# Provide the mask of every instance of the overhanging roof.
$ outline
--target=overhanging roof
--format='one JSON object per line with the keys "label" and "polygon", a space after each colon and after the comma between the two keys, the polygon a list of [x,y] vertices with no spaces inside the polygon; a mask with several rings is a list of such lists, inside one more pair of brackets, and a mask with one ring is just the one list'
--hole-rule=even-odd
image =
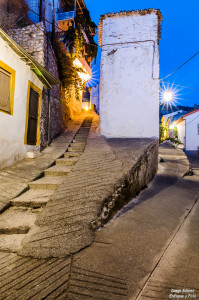
{"label": "overhanging roof", "polygon": [[102,46],[102,34],[103,20],[107,18],[116,17],[126,16],[135,15],[144,15],[154,13],[158,16],[158,40],[162,39],[161,38],[161,31],[162,15],[159,9],[155,9],[151,8],[153,9],[135,10],[127,11],[123,11],[115,13],[107,13],[101,16],[100,19],[98,28],[99,38],[99,45]]}
{"label": "overhanging roof", "polygon": [[61,83],[59,79],[56,78],[50,73],[40,64],[29,54],[20,46],[9,36],[0,28],[0,35],[19,56],[26,64],[30,66],[30,68],[37,76],[47,89],[52,89],[52,85],[60,84]]}

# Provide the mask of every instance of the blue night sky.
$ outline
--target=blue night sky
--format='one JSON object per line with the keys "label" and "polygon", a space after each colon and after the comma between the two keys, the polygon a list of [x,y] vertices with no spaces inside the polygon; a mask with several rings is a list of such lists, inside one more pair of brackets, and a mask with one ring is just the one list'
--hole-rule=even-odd
{"label": "blue night sky", "polygon": [[[100,15],[110,12],[117,12],[125,10],[132,10],[150,8],[159,8],[163,16],[162,29],[162,37],[160,43],[160,78],[164,77],[170,73],[182,64],[199,50],[199,18],[198,14],[199,8],[199,0],[124,0],[85,0],[85,2],[93,20],[98,26]],[[196,57],[174,74],[167,78],[165,81],[176,84],[193,88],[194,89],[188,89],[177,87],[178,91],[178,104],[191,106],[195,104],[199,104],[199,54]],[[98,82],[99,81],[100,71],[99,72],[100,60],[100,53],[99,53],[96,66],[94,66],[93,71],[95,72],[94,76]]]}

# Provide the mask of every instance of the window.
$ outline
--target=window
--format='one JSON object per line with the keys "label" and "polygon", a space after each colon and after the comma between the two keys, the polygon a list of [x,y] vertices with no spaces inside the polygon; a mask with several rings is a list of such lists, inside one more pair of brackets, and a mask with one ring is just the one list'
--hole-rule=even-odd
{"label": "window", "polygon": [[199,136],[199,124],[197,124],[197,128],[198,134]]}
{"label": "window", "polygon": [[13,115],[13,108],[14,98],[15,78],[15,71],[1,61],[0,62],[0,111],[8,114]]}

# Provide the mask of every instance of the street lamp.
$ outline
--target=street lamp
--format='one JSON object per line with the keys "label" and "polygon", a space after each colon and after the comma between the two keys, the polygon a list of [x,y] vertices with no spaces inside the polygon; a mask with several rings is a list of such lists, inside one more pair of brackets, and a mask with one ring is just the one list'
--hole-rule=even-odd
{"label": "street lamp", "polygon": [[178,101],[176,100],[181,98],[179,98],[179,91],[175,86],[174,88],[173,83],[170,87],[170,84],[167,84],[161,81],[162,85],[160,93],[160,105],[166,106],[168,106],[166,107],[175,105],[175,107]]}
{"label": "street lamp", "polygon": [[172,101],[173,97],[173,93],[169,90],[165,90],[167,91],[164,91],[163,96],[163,100],[168,103]]}

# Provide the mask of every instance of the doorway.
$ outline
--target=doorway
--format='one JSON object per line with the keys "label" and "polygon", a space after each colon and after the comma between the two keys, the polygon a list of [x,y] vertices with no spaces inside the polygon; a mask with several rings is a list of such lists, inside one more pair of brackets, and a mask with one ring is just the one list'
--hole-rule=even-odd
{"label": "doorway", "polygon": [[31,145],[40,145],[40,108],[41,90],[31,83],[29,83],[27,106],[26,125],[25,142],[26,144]]}

